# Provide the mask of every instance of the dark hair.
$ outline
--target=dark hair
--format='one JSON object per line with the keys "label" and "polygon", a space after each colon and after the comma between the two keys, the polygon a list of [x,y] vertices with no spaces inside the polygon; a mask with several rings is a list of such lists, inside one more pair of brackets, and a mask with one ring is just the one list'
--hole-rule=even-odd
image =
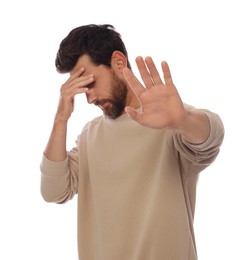
{"label": "dark hair", "polygon": [[93,63],[98,65],[102,64],[111,67],[111,57],[113,52],[117,50],[123,53],[127,59],[128,68],[131,68],[130,64],[128,60],[128,56],[126,48],[121,38],[121,35],[115,30],[114,26],[109,24],[99,25],[93,24],[89,24],[75,28],[64,38],[60,44],[57,54],[55,62],[56,67],[58,72],[63,73],[70,72],[76,64],[80,56],[84,54],[89,55]]}

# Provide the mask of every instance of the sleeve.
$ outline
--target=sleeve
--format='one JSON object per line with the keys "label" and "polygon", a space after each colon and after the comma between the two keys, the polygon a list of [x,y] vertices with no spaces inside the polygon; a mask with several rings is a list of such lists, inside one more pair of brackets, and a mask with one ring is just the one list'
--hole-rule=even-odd
{"label": "sleeve", "polygon": [[204,168],[210,165],[216,158],[219,153],[224,137],[224,127],[221,118],[217,114],[205,109],[196,109],[206,114],[209,120],[210,124],[210,134],[208,138],[204,143],[200,144],[192,144],[187,141],[180,135],[176,134],[174,137],[174,144],[176,148],[180,154],[180,156],[185,158],[188,162],[194,165],[199,166]]}
{"label": "sleeve", "polygon": [[41,173],[41,194],[45,201],[50,202],[60,203],[64,203],[74,197],[78,190],[78,171],[79,167],[78,156],[78,148],[76,147],[69,152],[65,161],[59,162],[50,161],[43,155],[40,167]]}

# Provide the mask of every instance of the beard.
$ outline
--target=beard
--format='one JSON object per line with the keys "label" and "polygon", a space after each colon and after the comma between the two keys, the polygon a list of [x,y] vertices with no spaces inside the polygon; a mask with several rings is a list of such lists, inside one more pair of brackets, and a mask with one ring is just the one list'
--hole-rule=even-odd
{"label": "beard", "polygon": [[126,82],[118,77],[115,73],[113,73],[113,77],[111,85],[111,89],[110,94],[111,98],[104,99],[100,100],[95,103],[97,106],[101,106],[103,104],[107,102],[109,104],[107,108],[102,108],[104,114],[110,118],[111,119],[115,119],[119,117],[119,116],[123,114],[126,105],[127,97],[127,92],[128,94],[127,86]]}

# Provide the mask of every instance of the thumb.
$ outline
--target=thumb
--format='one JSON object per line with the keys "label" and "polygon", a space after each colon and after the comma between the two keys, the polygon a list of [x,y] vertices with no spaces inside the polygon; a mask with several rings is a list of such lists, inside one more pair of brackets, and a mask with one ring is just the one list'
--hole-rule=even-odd
{"label": "thumb", "polygon": [[136,121],[138,121],[139,114],[136,110],[131,107],[127,106],[126,108],[125,106],[125,111],[130,118]]}

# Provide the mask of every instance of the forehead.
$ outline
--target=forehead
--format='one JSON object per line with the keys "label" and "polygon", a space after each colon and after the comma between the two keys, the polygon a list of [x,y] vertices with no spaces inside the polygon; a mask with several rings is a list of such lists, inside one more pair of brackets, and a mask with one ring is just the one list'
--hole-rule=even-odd
{"label": "forehead", "polygon": [[72,70],[70,71],[70,75],[74,74],[77,71],[82,67],[84,67],[86,71],[95,66],[93,62],[91,60],[89,56],[90,55],[85,54],[81,56],[80,56],[76,64]]}

